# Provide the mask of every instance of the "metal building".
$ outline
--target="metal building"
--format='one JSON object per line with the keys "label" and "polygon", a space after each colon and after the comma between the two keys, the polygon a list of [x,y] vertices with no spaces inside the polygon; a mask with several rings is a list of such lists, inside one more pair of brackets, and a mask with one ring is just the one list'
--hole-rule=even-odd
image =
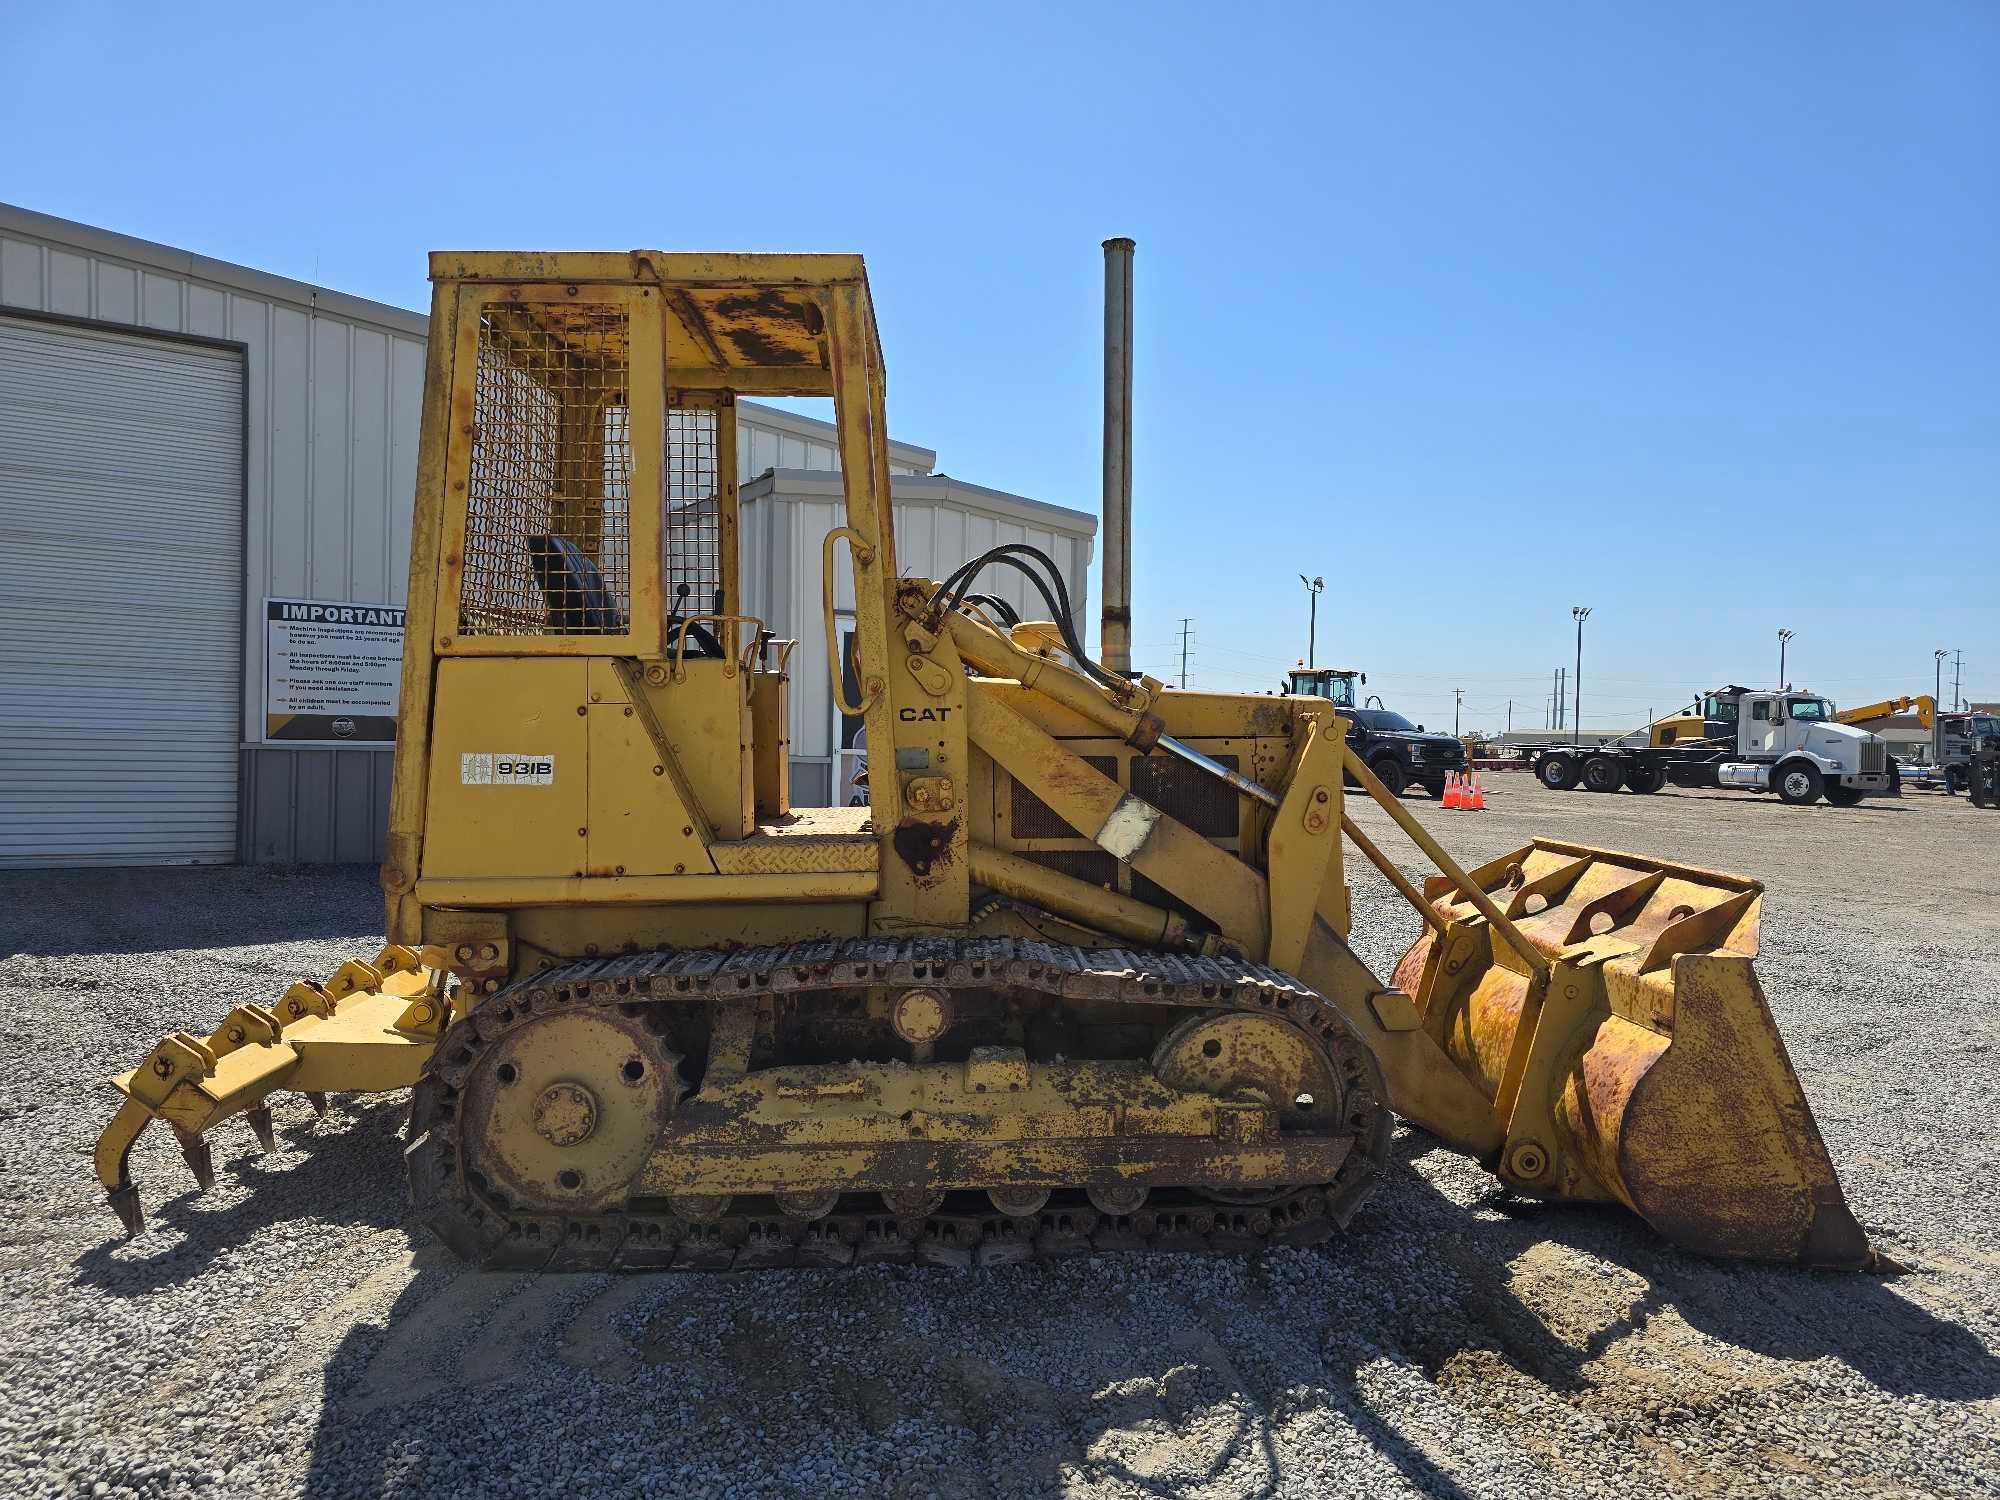
{"label": "metal building", "polygon": [[[392,698],[407,558],[427,320],[424,315],[0,203],[0,867],[95,863],[377,861],[386,817],[392,707],[320,714],[303,698],[312,632],[332,629],[376,644],[327,669],[358,675]],[[820,604],[819,553],[839,500],[832,425],[789,410],[745,403],[738,408],[746,606],[799,644],[793,670],[794,788],[801,805],[833,795],[838,745],[853,732],[834,720]],[[937,576],[994,541],[1031,540],[1063,564],[1081,623],[1095,517],[936,476],[932,450],[891,442],[900,559],[907,572]],[[987,583],[1032,616],[1016,578]]]}

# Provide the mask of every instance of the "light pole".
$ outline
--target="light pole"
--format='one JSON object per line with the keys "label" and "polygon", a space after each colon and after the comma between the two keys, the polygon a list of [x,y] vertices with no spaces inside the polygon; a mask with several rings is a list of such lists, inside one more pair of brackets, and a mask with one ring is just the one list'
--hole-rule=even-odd
{"label": "light pole", "polygon": [[1932,759],[1935,764],[1938,760],[1942,741],[1942,728],[1937,717],[1941,695],[1941,681],[1942,665],[1948,654],[1947,649],[1939,648],[1934,651],[1936,667],[1933,701],[1933,736]]}
{"label": "light pole", "polygon": [[1581,699],[1580,691],[1581,675],[1581,655],[1583,624],[1591,612],[1590,607],[1577,606],[1571,609],[1576,625],[1575,718],[1573,729],[1573,745],[1580,745]]}
{"label": "light pole", "polygon": [[1778,686],[1781,691],[1788,688],[1785,666],[1786,658],[1786,650],[1789,640],[1793,638],[1795,632],[1787,628],[1780,628],[1777,633],[1781,650],[1781,663],[1778,681]]}
{"label": "light pole", "polygon": [[1300,578],[1307,590],[1310,598],[1308,668],[1313,668],[1316,664],[1314,657],[1316,630],[1316,610],[1317,598],[1324,587],[1324,578],[1319,576],[1308,578],[1301,573]]}

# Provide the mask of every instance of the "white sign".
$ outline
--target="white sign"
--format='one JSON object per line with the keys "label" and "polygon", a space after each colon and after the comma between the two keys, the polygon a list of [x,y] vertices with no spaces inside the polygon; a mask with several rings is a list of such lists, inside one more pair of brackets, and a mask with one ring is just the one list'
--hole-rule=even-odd
{"label": "white sign", "polygon": [[503,752],[461,753],[461,785],[545,786],[554,784],[554,756]]}
{"label": "white sign", "polygon": [[406,610],[399,607],[294,599],[266,598],[266,740],[271,741],[321,741],[386,744],[394,741]]}

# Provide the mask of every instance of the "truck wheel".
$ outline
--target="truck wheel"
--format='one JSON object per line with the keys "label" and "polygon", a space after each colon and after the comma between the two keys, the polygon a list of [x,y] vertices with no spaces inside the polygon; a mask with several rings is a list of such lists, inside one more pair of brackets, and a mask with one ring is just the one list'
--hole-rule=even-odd
{"label": "truck wheel", "polygon": [[1597,754],[1586,758],[1582,764],[1579,777],[1580,783],[1586,790],[1603,793],[1616,792],[1624,781],[1624,773],[1617,760],[1609,756]]}
{"label": "truck wheel", "polygon": [[1862,789],[1834,784],[1824,786],[1824,795],[1830,804],[1837,807],[1852,807],[1858,805],[1863,797]]}
{"label": "truck wheel", "polygon": [[1784,803],[1797,806],[1810,805],[1818,800],[1823,790],[1823,778],[1818,768],[1806,761],[1797,760],[1784,763],[1773,771],[1770,785]]}
{"label": "truck wheel", "polygon": [[1626,786],[1635,793],[1648,794],[1656,793],[1663,788],[1667,780],[1667,774],[1664,766],[1647,766],[1641,763],[1636,765],[1626,774]]}
{"label": "truck wheel", "polygon": [[1566,752],[1555,752],[1542,757],[1536,767],[1536,773],[1544,785],[1553,790],[1568,790],[1575,786],[1577,779],[1577,766],[1573,757]]}
{"label": "truck wheel", "polygon": [[1391,796],[1402,797],[1407,783],[1407,777],[1400,763],[1392,759],[1384,758],[1370,764],[1370,768],[1382,783]]}

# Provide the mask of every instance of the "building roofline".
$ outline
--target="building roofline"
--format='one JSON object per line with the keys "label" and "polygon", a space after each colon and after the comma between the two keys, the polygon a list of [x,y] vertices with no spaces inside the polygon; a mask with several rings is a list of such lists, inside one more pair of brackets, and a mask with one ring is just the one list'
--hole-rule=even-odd
{"label": "building roofline", "polygon": [[[1090,513],[966,482],[944,474],[891,475],[891,501],[925,500],[968,501],[980,507],[1032,524],[1045,525],[1071,534],[1095,537],[1099,518]],[[776,494],[838,499],[845,493],[839,472],[794,469],[768,470],[740,486],[739,494],[742,499],[764,498]]]}
{"label": "building roofline", "polygon": [[[428,319],[425,313],[364,298],[272,273],[70,220],[0,201],[0,232],[13,231],[62,246],[256,295],[273,301],[383,327],[422,340],[427,337]],[[738,403],[758,424],[821,441],[838,437],[835,423],[754,401],[742,400]],[[890,439],[890,461],[934,470],[937,462],[936,450]]]}
{"label": "building roofline", "polygon": [[266,299],[382,327],[423,340],[429,323],[425,314],[185,250],[45,214],[18,205],[0,202],[0,231],[12,230],[58,245],[256,295]]}
{"label": "building roofline", "polygon": [[[835,423],[752,400],[738,399],[738,409],[753,412],[756,423],[798,436],[828,441],[837,441],[838,429]],[[927,471],[936,469],[937,451],[912,444],[898,441],[892,438],[889,443],[890,462],[918,465]]]}

